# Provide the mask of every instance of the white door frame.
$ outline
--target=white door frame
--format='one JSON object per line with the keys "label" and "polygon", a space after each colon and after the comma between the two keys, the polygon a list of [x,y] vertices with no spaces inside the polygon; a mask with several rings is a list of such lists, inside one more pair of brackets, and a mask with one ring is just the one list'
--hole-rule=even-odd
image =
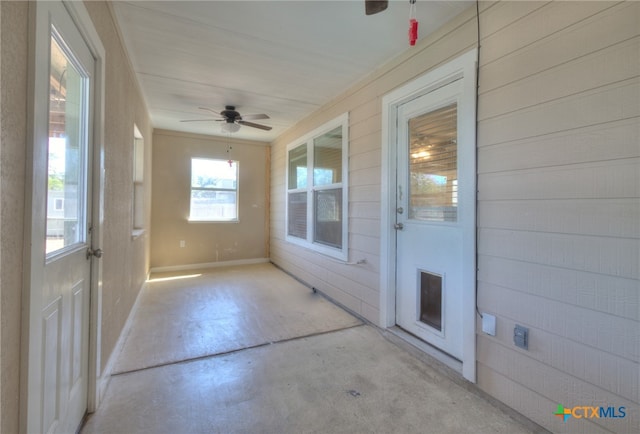
{"label": "white door frame", "polygon": [[[396,130],[397,108],[404,103],[458,79],[462,79],[462,93],[458,110],[460,121],[459,140],[472,140],[475,148],[476,126],[476,77],[477,49],[474,49],[430,71],[385,95],[382,100],[382,148],[381,213],[380,325],[384,327],[393,327],[396,323],[396,247],[395,243],[396,231],[393,227],[396,217],[395,203],[396,193]],[[463,227],[463,277],[462,336],[463,342],[462,371],[463,377],[472,382],[476,381],[475,309],[476,303],[476,224],[473,228]],[[475,203],[476,199],[474,194],[473,219],[475,223]],[[475,169],[477,159],[474,153],[472,164]]]}
{"label": "white door frame", "polygon": [[[34,196],[34,141],[37,133],[36,128],[44,122],[37,107],[42,104],[41,97],[44,88],[44,95],[48,94],[48,82],[42,83],[35,69],[40,68],[44,57],[48,69],[48,51],[49,29],[38,28],[37,12],[38,2],[29,2],[29,63],[27,169],[25,193],[26,204],[25,210],[24,263],[22,301],[23,309],[21,337],[21,366],[27,367],[29,362],[29,347],[31,315],[39,315],[32,305],[33,297],[40,290],[35,283],[41,281],[44,264],[42,251],[32,252],[32,226],[39,223],[32,221],[32,208],[35,202],[44,200],[41,191]],[[92,141],[93,145],[92,178],[92,213],[93,217],[92,244],[94,248],[102,246],[104,215],[104,137],[105,95],[105,50],[83,2],[61,0],[90,50],[95,60],[93,123]],[[99,387],[101,371],[101,335],[102,261],[93,259],[91,267],[89,333],[88,399],[87,408],[89,412],[95,411],[101,398]],[[20,386],[20,432],[27,432],[29,391],[28,376],[28,369],[21,369]],[[44,30],[47,34],[46,38],[39,37]],[[41,43],[46,39],[47,45]]]}

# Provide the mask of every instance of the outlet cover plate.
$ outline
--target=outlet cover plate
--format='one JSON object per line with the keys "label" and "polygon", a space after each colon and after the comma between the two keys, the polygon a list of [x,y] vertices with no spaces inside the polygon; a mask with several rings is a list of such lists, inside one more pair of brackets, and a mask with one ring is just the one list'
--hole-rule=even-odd
{"label": "outlet cover plate", "polygon": [[529,329],[520,325],[515,325],[514,332],[514,344],[518,347],[528,350],[528,337]]}
{"label": "outlet cover plate", "polygon": [[487,313],[482,313],[482,331],[487,334],[493,336],[497,335],[496,334],[496,317]]}

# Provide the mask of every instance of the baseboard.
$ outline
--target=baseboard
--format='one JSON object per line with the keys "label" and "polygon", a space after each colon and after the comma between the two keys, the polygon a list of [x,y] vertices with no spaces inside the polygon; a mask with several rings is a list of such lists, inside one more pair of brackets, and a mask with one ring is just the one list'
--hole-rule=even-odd
{"label": "baseboard", "polygon": [[166,272],[181,271],[210,268],[233,266],[242,265],[246,265],[271,262],[269,258],[255,258],[251,259],[247,259],[224,261],[205,263],[181,265],[174,266],[152,267],[150,273]]}
{"label": "baseboard", "polygon": [[133,320],[138,308],[141,295],[145,289],[146,285],[146,281],[140,289],[123,327],[115,346],[107,362],[104,367],[98,380],[98,390],[99,402],[102,402],[110,381],[115,363],[123,348],[132,326]]}

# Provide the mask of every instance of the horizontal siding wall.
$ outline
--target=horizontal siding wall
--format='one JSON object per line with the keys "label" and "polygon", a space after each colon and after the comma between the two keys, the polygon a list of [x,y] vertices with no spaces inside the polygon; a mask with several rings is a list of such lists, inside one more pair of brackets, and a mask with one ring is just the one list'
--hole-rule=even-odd
{"label": "horizontal siding wall", "polygon": [[[480,388],[553,432],[596,433],[637,431],[639,422],[640,342],[640,77],[640,2],[515,2],[480,2],[480,48],[478,150],[478,309],[497,316],[497,337],[477,333],[477,377]],[[388,92],[475,47],[477,32],[474,6],[405,53],[290,130],[272,144],[271,189],[271,258],[275,263],[378,325],[379,321],[380,278],[381,98]],[[364,265],[344,265],[284,241],[286,145],[346,110],[350,113],[349,261],[368,260]],[[558,406],[626,406],[626,419],[561,420],[553,415]],[[516,348],[512,342],[515,323],[530,328],[529,351]]]}
{"label": "horizontal siding wall", "polygon": [[[477,373],[480,387],[553,432],[637,432],[639,426],[640,342],[640,247],[640,2],[502,2],[482,4],[478,144],[478,302],[480,310],[497,316],[497,337],[478,333]],[[569,419],[566,423],[553,415],[558,404],[566,406],[626,406],[627,416],[622,419]],[[529,328],[530,339],[528,352],[513,346],[513,330],[515,323]]]}
{"label": "horizontal siding wall", "polygon": [[[382,66],[362,81],[281,136],[272,144],[271,163],[271,199],[270,256],[272,261],[298,278],[313,286],[354,312],[379,325],[380,319],[380,269],[381,135],[382,97],[391,90],[460,55],[475,47],[476,36],[475,7],[470,9],[389,63]],[[355,262],[365,259],[366,263],[358,265],[347,265],[285,241],[285,193],[286,149],[288,144],[344,112],[349,112],[349,262]]]}

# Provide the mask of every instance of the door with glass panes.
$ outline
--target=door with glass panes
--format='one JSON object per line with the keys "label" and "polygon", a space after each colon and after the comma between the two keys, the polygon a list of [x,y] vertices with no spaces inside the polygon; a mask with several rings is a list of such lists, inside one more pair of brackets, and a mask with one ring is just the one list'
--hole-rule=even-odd
{"label": "door with glass panes", "polygon": [[458,99],[461,92],[462,79],[451,83],[402,104],[397,108],[397,174],[396,197],[396,323],[405,330],[462,361],[463,225],[473,224],[472,203],[464,203],[462,198],[474,196],[466,194],[466,189],[474,188],[473,170],[465,160],[472,161],[473,146],[461,147],[458,141]]}
{"label": "door with glass panes", "polygon": [[101,251],[91,249],[91,182],[93,98],[95,59],[64,4],[60,2],[37,2],[36,7],[35,51],[39,54],[36,60],[34,94],[31,223],[30,236],[31,240],[28,356],[27,431],[53,433],[76,432],[87,410],[89,354],[89,307],[91,287],[91,261],[100,257]]}

